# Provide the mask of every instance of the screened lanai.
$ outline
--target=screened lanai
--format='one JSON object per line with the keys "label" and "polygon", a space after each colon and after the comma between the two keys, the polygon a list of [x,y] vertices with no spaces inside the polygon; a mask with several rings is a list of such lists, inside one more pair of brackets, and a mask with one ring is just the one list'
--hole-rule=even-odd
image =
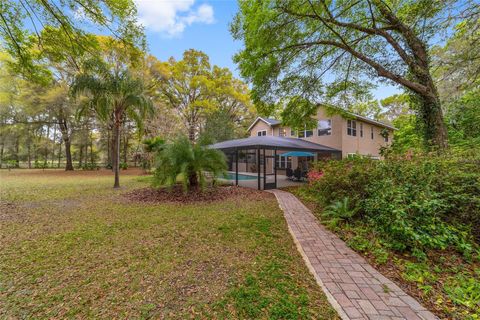
{"label": "screened lanai", "polygon": [[287,177],[288,170],[301,170],[305,172],[308,162],[323,159],[341,159],[341,151],[337,149],[332,148],[301,139],[270,136],[256,136],[247,138],[231,140],[218,143],[212,145],[209,147],[223,151],[226,155],[228,160],[229,173],[228,177],[234,184],[264,190],[293,185],[297,183]]}

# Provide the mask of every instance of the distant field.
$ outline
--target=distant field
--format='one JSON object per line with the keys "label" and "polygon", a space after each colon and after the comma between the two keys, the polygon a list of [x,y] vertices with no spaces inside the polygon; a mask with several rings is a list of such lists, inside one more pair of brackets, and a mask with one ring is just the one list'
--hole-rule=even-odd
{"label": "distant field", "polygon": [[293,243],[275,199],[270,194],[243,193],[225,200],[207,203],[185,204],[148,204],[129,201],[123,194],[133,189],[146,187],[149,178],[134,170],[122,171],[120,190],[112,190],[113,176],[108,170],[66,172],[59,170],[0,170],[0,318],[28,318],[32,319],[59,318],[150,318],[307,319],[334,319],[338,318],[305,266]]}

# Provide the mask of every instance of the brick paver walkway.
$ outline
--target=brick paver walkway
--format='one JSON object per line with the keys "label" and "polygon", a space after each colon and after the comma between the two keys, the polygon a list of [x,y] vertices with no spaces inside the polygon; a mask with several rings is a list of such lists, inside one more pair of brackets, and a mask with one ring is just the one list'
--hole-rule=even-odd
{"label": "brick paver walkway", "polygon": [[343,319],[439,319],[414,299],[371,266],[359,255],[351,249],[340,239],[319,223],[308,208],[303,205],[295,196],[290,193],[278,190],[271,190],[275,195],[285,216],[291,233],[310,270],[325,293],[329,301],[337,311]]}

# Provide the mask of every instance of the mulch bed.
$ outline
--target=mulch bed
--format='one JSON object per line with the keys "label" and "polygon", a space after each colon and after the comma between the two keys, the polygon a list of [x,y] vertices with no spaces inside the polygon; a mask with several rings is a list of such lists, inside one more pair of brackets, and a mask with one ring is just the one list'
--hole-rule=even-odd
{"label": "mulch bed", "polygon": [[209,202],[220,201],[230,199],[237,199],[260,200],[273,197],[273,195],[269,193],[248,188],[232,186],[219,186],[208,188],[202,191],[198,190],[193,190],[185,192],[181,185],[177,185],[171,188],[148,188],[136,189],[123,195],[131,202],[156,203],[188,203]]}

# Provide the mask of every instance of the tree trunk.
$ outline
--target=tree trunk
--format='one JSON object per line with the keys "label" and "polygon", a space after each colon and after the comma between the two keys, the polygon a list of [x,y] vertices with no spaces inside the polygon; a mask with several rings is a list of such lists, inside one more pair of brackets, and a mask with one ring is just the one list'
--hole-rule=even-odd
{"label": "tree trunk", "polygon": [[189,136],[189,140],[193,143],[195,142],[195,125],[193,124],[189,124],[188,132]]}
{"label": "tree trunk", "polygon": [[16,160],[18,167],[19,165],[19,153],[20,137],[18,136],[16,137],[15,148],[15,152],[14,159]]}
{"label": "tree trunk", "polygon": [[112,160],[111,153],[112,155],[111,144],[111,140],[110,131],[108,127],[107,129],[107,165],[112,165]]}
{"label": "tree trunk", "polygon": [[90,137],[90,156],[91,164],[93,165],[95,161],[93,147],[93,139],[94,138]]}
{"label": "tree trunk", "polygon": [[81,168],[83,164],[83,145],[80,145],[79,154],[79,167]]}
{"label": "tree trunk", "polygon": [[2,167],[3,163],[4,147],[4,143],[2,142],[0,150],[0,170]]}
{"label": "tree trunk", "polygon": [[198,182],[198,178],[196,172],[190,172],[189,176],[188,177],[189,185],[191,189],[197,189],[199,184]]}
{"label": "tree trunk", "polygon": [[419,110],[418,114],[424,126],[424,135],[427,146],[435,147],[441,150],[448,147],[448,140],[446,127],[444,122],[443,113],[441,108],[441,104],[438,97],[424,96],[419,96]]}
{"label": "tree trunk", "polygon": [[73,171],[74,169],[72,161],[71,148],[71,144],[70,139],[66,139],[68,140],[64,140],[65,146],[65,150],[66,162],[65,171]]}
{"label": "tree trunk", "polygon": [[113,137],[114,142],[113,145],[113,154],[112,156],[114,164],[113,168],[115,176],[114,188],[118,188],[120,187],[119,180],[119,172],[120,150],[120,128],[121,124],[120,122],[120,118],[118,114],[115,114],[115,119]]}
{"label": "tree trunk", "polygon": [[62,141],[64,140],[60,140],[59,145],[58,155],[58,159],[57,168],[60,168],[61,162],[62,146]]}
{"label": "tree trunk", "polygon": [[[74,169],[72,160],[71,149],[71,134],[69,134],[68,125],[66,120],[60,118],[59,121],[59,128],[61,133],[62,139],[65,145],[65,150],[66,162],[65,171],[73,171]],[[80,160],[81,158],[81,150],[80,152]],[[60,150],[61,148],[61,143],[60,145]],[[59,158],[60,160],[60,155]],[[80,165],[81,167],[81,162]]]}
{"label": "tree trunk", "polygon": [[[66,162],[65,171],[73,171],[74,169],[72,160],[71,149],[71,142],[67,124],[65,120],[60,120],[59,118],[60,122],[59,125],[62,138],[63,141],[65,145],[65,152]],[[61,148],[61,143],[60,145],[60,150]],[[59,154],[59,159],[60,159],[60,155]],[[60,160],[59,161],[60,164]]]}
{"label": "tree trunk", "polygon": [[128,140],[127,135],[124,135],[123,140],[123,162],[126,163],[127,163],[127,159],[128,145]]}
{"label": "tree trunk", "polygon": [[31,143],[30,138],[27,143],[27,156],[28,168],[31,169]]}
{"label": "tree trunk", "polygon": [[[46,166],[47,168],[48,160],[49,147],[47,143],[45,141],[44,155],[44,159],[43,168],[44,170]],[[47,128],[46,137],[46,141],[47,141],[49,140],[50,136],[50,125],[48,125]]]}
{"label": "tree trunk", "polygon": [[51,165],[53,169],[55,157],[55,147],[56,141],[57,127],[58,126],[54,125],[53,142],[52,152]]}

